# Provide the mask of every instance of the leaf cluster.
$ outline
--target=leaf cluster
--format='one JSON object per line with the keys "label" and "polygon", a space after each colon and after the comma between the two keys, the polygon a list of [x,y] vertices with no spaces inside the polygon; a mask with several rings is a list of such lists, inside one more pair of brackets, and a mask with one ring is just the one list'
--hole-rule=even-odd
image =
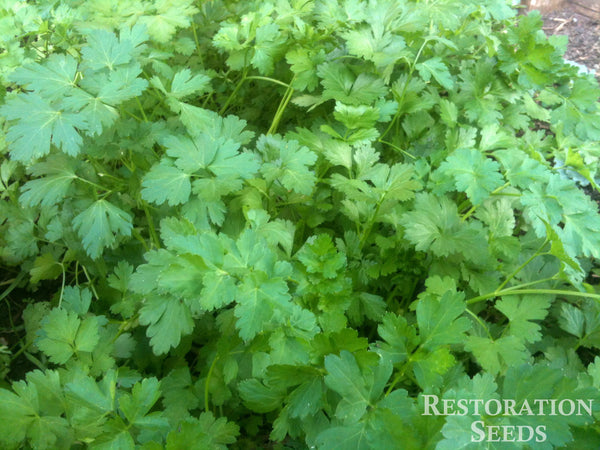
{"label": "leaf cluster", "polygon": [[[7,88],[0,101],[0,264],[4,270],[0,299],[18,303],[24,331],[10,347],[0,347],[14,365],[25,358],[36,367],[19,379],[6,377],[0,389],[0,446],[41,448],[208,449],[234,448],[405,449],[507,448],[471,441],[473,422],[483,420],[489,426],[547,426],[548,436],[540,448],[596,448],[600,441],[600,294],[596,264],[600,256],[600,214],[588,191],[598,189],[600,114],[597,81],[564,62],[565,40],[544,36],[540,14],[519,15],[505,0],[371,0],[194,1],[190,0],[59,1],[2,2],[0,82]],[[423,416],[425,394],[447,399],[590,399],[596,402],[591,416]]]}

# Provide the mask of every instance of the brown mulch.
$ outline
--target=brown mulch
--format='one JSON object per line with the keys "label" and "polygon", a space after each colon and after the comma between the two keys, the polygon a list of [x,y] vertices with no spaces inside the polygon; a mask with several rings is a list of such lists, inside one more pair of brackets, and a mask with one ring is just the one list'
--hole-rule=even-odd
{"label": "brown mulch", "polygon": [[567,4],[554,12],[543,15],[544,23],[544,30],[547,35],[567,35],[569,38],[568,49],[565,55],[566,59],[579,63],[596,72],[596,76],[600,81],[600,22],[590,17],[585,16],[577,12],[573,7]]}

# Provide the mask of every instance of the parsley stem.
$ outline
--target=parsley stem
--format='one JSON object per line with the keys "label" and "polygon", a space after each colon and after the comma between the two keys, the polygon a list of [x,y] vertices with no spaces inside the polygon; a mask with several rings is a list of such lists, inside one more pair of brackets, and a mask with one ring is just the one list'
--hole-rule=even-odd
{"label": "parsley stem", "polygon": [[85,265],[82,264],[81,266],[84,273],[89,283],[90,288],[94,296],[98,301],[99,299],[99,297],[97,292],[90,277],[86,268]]}
{"label": "parsley stem", "polygon": [[191,23],[191,27],[197,52],[201,62],[203,66],[204,64],[201,48],[200,46],[198,37],[197,32],[196,25],[192,19]]}
{"label": "parsley stem", "polygon": [[269,129],[267,132],[267,135],[276,133],[276,131],[284,111],[289,103],[294,92],[294,89],[292,88],[290,83],[282,99]]}
{"label": "parsley stem", "polygon": [[530,286],[547,282],[552,281],[556,281],[555,275],[544,279],[538,280],[533,281],[509,287],[503,290],[506,291],[521,289]]}
{"label": "parsley stem", "polygon": [[9,287],[1,294],[0,295],[0,300],[2,300],[10,294],[18,285],[24,277],[27,272],[21,271],[23,272],[19,272],[18,276],[12,280],[12,281]]}
{"label": "parsley stem", "polygon": [[378,141],[383,144],[387,145],[403,154],[408,156],[413,159],[416,159],[416,157],[410,153],[404,150],[392,143],[384,140],[380,138]]}
{"label": "parsley stem", "polygon": [[15,353],[14,352],[11,356],[11,362],[18,358],[21,354],[22,353],[26,351],[33,343],[33,341],[27,342],[24,343],[21,339],[19,342],[21,345],[20,349]]}
{"label": "parsley stem", "polygon": [[236,85],[233,91],[219,111],[219,115],[223,115],[227,109],[232,100],[234,99],[244,82],[245,82],[248,70],[245,66],[242,76]]}
{"label": "parsley stem", "polygon": [[508,289],[497,291],[472,298],[466,301],[467,304],[472,304],[492,298],[510,295],[538,294],[557,295],[570,296],[586,298],[591,298],[598,301],[600,304],[600,295],[590,293],[575,291],[547,289]]}
{"label": "parsley stem", "polygon": [[[461,219],[462,223],[463,222],[473,214],[479,205],[473,205],[463,216]],[[510,183],[508,182],[504,184],[504,185],[497,188],[489,194],[491,195],[489,196],[498,194],[500,192],[510,185]]]}
{"label": "parsley stem", "polygon": [[400,109],[402,105],[409,86],[418,61],[426,45],[430,40],[429,38],[426,38],[419,49],[414,59],[410,65],[409,72],[404,85],[400,96],[397,101],[398,105],[398,110],[391,121],[386,129],[383,133],[378,140],[380,143],[384,137],[390,132],[397,120],[400,116]]}
{"label": "parsley stem", "polygon": [[58,305],[59,309],[61,307],[64,293],[66,281],[66,274],[65,267],[63,263],[64,262],[64,258],[63,257],[63,262],[59,263],[61,267],[62,275],[62,281]]}
{"label": "parsley stem", "polygon": [[77,176],[76,175],[76,179],[82,182],[90,185],[94,187],[103,191],[108,191],[106,192],[111,193],[113,192],[109,189],[100,185],[90,181],[84,178]]}
{"label": "parsley stem", "polygon": [[386,192],[382,194],[382,195],[379,201],[377,202],[375,211],[364,232],[361,238],[358,248],[362,250],[369,236],[376,221],[379,211],[384,200],[386,195]]}
{"label": "parsley stem", "polygon": [[205,412],[209,412],[209,382],[214,368],[218,359],[219,359],[219,355],[216,355],[209,369],[206,379],[204,392]]}
{"label": "parsley stem", "polygon": [[403,363],[401,368],[392,381],[386,391],[385,396],[389,395],[393,390],[393,389],[402,379],[406,370],[411,362],[413,361],[413,357],[421,347],[420,345],[413,349],[413,350],[404,363]]}
{"label": "parsley stem", "polygon": [[144,248],[147,253],[150,249],[146,241],[141,235],[137,229],[133,228],[132,232],[132,236],[140,242]]}
{"label": "parsley stem", "polygon": [[546,238],[543,243],[534,254],[523,263],[509,275],[507,277],[498,287],[496,291],[502,290],[510,280],[511,280],[522,270],[537,257],[538,257],[548,242],[548,239]]}
{"label": "parsley stem", "polygon": [[142,116],[144,120],[144,122],[148,122],[148,119],[146,115],[143,107],[140,100],[139,101],[139,97],[136,97],[136,101],[139,108],[141,112]]}
{"label": "parsley stem", "polygon": [[247,76],[246,79],[248,80],[252,80],[252,79],[256,80],[260,80],[269,81],[273,83],[278,84],[285,87],[289,89],[290,88],[290,84],[285,83],[279,80],[273,78],[261,76]]}
{"label": "parsley stem", "polygon": [[144,212],[147,219],[149,229],[149,233],[152,241],[156,248],[161,248],[160,241],[156,232],[155,226],[153,221],[152,216],[149,211],[147,202],[143,201],[143,204],[142,202]]}
{"label": "parsley stem", "polygon": [[466,312],[472,316],[477,323],[481,326],[488,336],[491,341],[495,341],[494,340],[488,328],[478,315],[473,312],[467,308]]}
{"label": "parsley stem", "polygon": [[126,114],[138,121],[141,122],[143,121],[143,119],[134,114],[129,111],[125,111]]}

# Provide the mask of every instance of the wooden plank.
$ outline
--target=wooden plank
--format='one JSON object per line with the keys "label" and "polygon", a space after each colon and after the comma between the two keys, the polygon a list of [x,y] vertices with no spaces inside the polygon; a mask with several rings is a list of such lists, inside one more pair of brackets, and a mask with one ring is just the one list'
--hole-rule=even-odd
{"label": "wooden plank", "polygon": [[522,0],[521,4],[525,6],[527,10],[538,10],[544,14],[552,12],[559,9],[563,7],[566,0]]}
{"label": "wooden plank", "polygon": [[600,3],[596,0],[570,0],[570,4],[576,12],[591,19],[600,21]]}

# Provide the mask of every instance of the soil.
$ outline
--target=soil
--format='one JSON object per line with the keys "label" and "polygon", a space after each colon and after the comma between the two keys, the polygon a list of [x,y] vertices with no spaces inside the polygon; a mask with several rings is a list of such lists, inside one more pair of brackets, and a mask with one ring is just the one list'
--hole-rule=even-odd
{"label": "soil", "polygon": [[565,55],[566,59],[579,63],[596,72],[596,76],[600,82],[600,22],[590,17],[580,14],[572,6],[566,5],[550,13],[543,15],[544,23],[544,30],[547,35],[567,35],[569,38],[568,49]]}

